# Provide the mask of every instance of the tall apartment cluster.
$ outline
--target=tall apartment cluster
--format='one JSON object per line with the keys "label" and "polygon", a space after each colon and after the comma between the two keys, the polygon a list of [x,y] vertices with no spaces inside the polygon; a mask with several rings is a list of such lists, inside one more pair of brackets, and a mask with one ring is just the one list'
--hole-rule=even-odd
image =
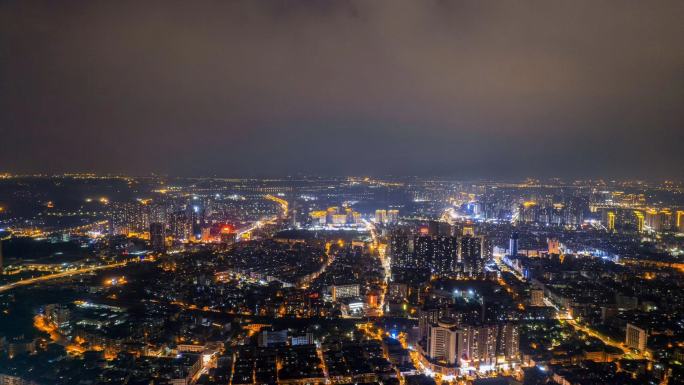
{"label": "tall apartment cluster", "polygon": [[459,236],[447,235],[438,233],[422,232],[417,234],[404,230],[397,230],[390,236],[389,245],[389,254],[391,258],[392,268],[411,269],[429,269],[433,275],[442,276],[448,276],[460,273],[469,276],[478,276],[483,274],[486,261],[491,255],[491,243],[484,237],[469,233]]}
{"label": "tall apartment cluster", "polygon": [[432,368],[447,374],[458,369],[467,370],[472,368],[495,367],[501,364],[509,364],[518,360],[519,352],[519,328],[517,324],[510,322],[489,323],[461,322],[454,318],[448,317],[442,317],[437,320],[429,323],[421,339],[421,347],[422,359]]}

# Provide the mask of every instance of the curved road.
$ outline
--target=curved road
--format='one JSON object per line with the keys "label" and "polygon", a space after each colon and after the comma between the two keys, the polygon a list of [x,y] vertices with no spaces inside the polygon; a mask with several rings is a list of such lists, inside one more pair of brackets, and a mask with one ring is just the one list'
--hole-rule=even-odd
{"label": "curved road", "polygon": [[118,267],[125,266],[130,260],[128,261],[121,262],[105,265],[101,265],[73,270],[31,278],[7,284],[0,287],[0,292],[7,291],[17,287],[31,285],[40,282],[73,276],[99,270],[103,270]]}

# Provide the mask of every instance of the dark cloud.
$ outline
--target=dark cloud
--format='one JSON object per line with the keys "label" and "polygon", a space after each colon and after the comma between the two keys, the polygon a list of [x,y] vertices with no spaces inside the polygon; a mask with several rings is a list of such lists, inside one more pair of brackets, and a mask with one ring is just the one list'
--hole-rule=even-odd
{"label": "dark cloud", "polygon": [[83,171],[240,176],[303,173],[344,174],[436,174],[473,177],[542,175],[628,177],[684,177],[684,1],[521,1],[249,1],[186,2],[96,1],[68,2],[0,1],[0,168],[9,171]]}

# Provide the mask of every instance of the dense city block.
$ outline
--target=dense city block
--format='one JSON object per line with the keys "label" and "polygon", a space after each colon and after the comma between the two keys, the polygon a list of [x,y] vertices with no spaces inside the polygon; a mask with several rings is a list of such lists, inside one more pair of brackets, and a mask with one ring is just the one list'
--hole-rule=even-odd
{"label": "dense city block", "polygon": [[49,177],[5,175],[0,181],[0,225],[2,229],[0,305],[0,383],[26,385],[71,384],[217,384],[521,384],[677,384],[684,380],[684,187],[675,183],[580,181],[465,182],[414,178],[289,178],[265,180],[138,178],[74,174]]}

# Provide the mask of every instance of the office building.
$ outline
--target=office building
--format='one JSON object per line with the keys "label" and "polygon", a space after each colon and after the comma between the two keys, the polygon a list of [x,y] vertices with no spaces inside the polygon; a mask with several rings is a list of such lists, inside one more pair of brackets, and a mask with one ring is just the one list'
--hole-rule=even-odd
{"label": "office building", "polygon": [[513,232],[509,240],[509,248],[508,252],[510,256],[515,256],[518,254],[519,248],[519,236],[517,232]]}
{"label": "office building", "polygon": [[626,331],[626,345],[631,348],[638,350],[642,352],[646,349],[647,344],[648,334],[646,330],[635,325],[627,322]]}
{"label": "office building", "polygon": [[430,359],[439,362],[443,362],[448,365],[454,365],[457,361],[457,328],[453,319],[447,318],[440,318],[437,322],[430,325],[427,342],[427,352]]}
{"label": "office building", "polygon": [[360,288],[358,284],[349,284],[345,285],[333,285],[331,288],[331,293],[332,299],[336,301],[340,299],[346,298],[359,297],[360,293]]}
{"label": "office building", "polygon": [[288,330],[272,331],[265,330],[260,333],[258,337],[258,346],[262,347],[283,346],[287,345],[288,339]]}

